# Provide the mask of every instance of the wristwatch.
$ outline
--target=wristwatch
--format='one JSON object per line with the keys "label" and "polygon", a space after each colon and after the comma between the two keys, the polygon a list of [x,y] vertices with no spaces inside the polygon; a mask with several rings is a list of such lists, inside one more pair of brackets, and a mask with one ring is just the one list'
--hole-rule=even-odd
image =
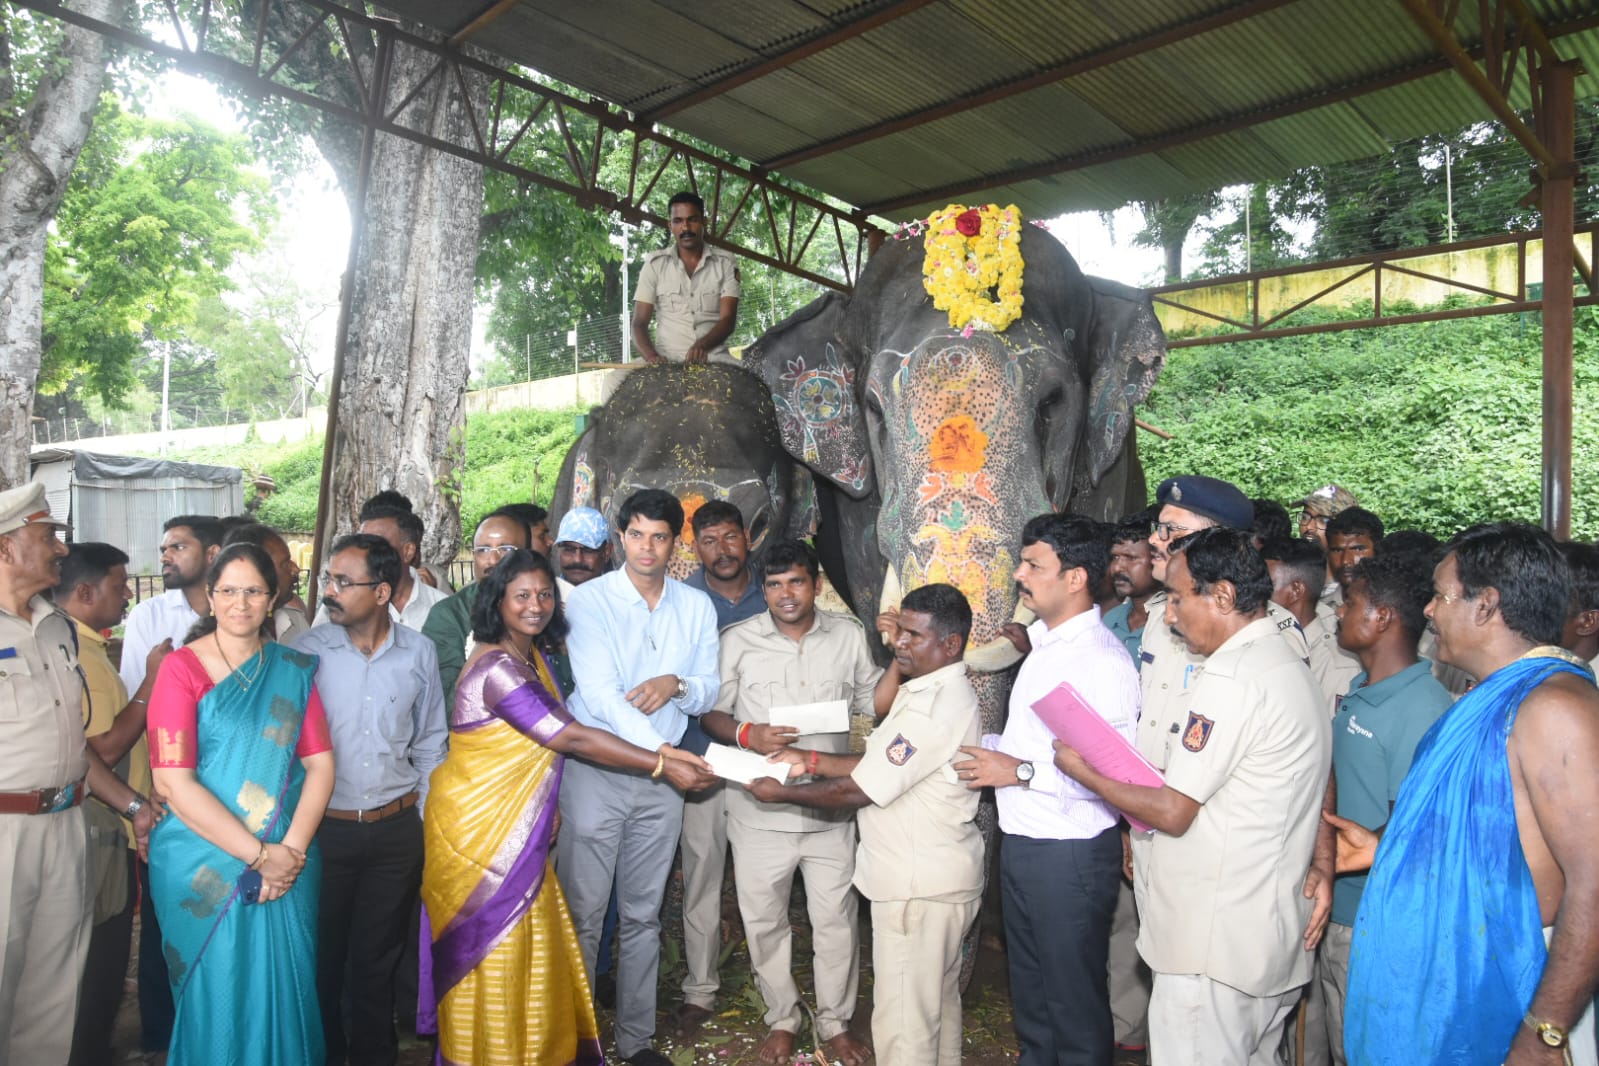
{"label": "wristwatch", "polygon": [[1033,763],[1025,761],[1019,763],[1015,769],[1015,776],[1023,787],[1029,787],[1035,773],[1035,767]]}
{"label": "wristwatch", "polygon": [[688,687],[685,679],[679,676],[674,694],[674,698],[680,700],[684,699],[688,694]]}
{"label": "wristwatch", "polygon": [[123,816],[131,820],[145,807],[146,803],[143,797],[136,795],[123,810]]}
{"label": "wristwatch", "polygon": [[1550,1022],[1537,1020],[1529,1012],[1524,1018],[1524,1023],[1529,1026],[1544,1045],[1550,1048],[1565,1048],[1568,1044],[1568,1035],[1567,1031]]}

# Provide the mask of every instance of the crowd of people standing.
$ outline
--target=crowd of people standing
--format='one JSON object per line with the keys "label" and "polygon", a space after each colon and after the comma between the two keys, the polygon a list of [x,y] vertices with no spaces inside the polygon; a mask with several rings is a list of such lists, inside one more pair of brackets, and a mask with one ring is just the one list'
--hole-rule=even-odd
{"label": "crowd of people standing", "polygon": [[[978,795],[993,790],[1002,833],[995,873],[1021,1062],[1102,1064],[1141,1046],[1153,1063],[1276,1063],[1291,1043],[1304,1063],[1599,1063],[1591,1007],[1599,968],[1599,865],[1589,841],[1599,809],[1599,691],[1599,550],[1510,522],[1471,527],[1441,544],[1422,532],[1390,530],[1341,486],[1326,485],[1286,508],[1205,476],[1163,481],[1153,505],[1112,524],[1046,513],[1024,525],[1015,577],[1022,607],[1006,634],[1023,654],[1002,733],[984,736],[963,658],[973,612],[955,587],[924,585],[867,627],[818,606],[822,574],[808,543],[777,540],[753,569],[743,515],[715,500],[686,517],[671,493],[641,489],[621,504],[614,528],[592,508],[570,510],[552,535],[543,509],[514,503],[485,516],[472,535],[473,580],[457,591],[421,561],[422,522],[398,493],[379,494],[334,544],[308,603],[285,538],[252,520],[175,515],[163,527],[161,592],[129,610],[128,556],[114,545],[68,542],[36,483],[0,494],[0,847],[5,853],[0,1063],[104,1063],[139,909],[139,1008],[145,1050],[171,1063],[394,1063],[398,1027],[435,1035],[441,1063],[600,1063],[605,1056],[595,1001],[615,1011],[611,1039],[624,1062],[657,1066],[662,902],[675,857],[682,861],[685,977],[670,1030],[690,1045],[719,1007],[722,891],[728,858],[766,1027],[761,1062],[792,1062],[808,1015],[820,1053],[847,1066],[962,1062],[960,961],[985,885]],[[1136,784],[1059,741],[1038,706],[1062,685],[1159,776]],[[813,1010],[796,982],[789,905],[795,875],[802,877],[812,930]],[[784,717],[822,704],[873,724],[856,752],[846,729],[803,733]],[[870,1042],[856,1029],[862,899],[869,904],[873,985]],[[712,773],[727,748],[764,757],[767,770],[738,785]],[[686,583],[666,576],[680,537],[703,564]],[[120,668],[106,634],[125,619]]]}

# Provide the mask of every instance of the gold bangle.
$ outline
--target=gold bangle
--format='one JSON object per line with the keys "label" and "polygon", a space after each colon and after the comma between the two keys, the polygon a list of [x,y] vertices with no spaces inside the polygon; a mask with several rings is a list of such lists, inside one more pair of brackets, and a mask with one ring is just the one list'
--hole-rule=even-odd
{"label": "gold bangle", "polygon": [[659,779],[663,772],[666,760],[664,752],[659,752],[657,766],[651,774],[651,779]]}

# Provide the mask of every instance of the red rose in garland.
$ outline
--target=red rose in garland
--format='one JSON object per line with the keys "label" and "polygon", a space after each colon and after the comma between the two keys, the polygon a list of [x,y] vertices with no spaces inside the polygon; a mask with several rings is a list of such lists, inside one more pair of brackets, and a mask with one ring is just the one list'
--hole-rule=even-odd
{"label": "red rose in garland", "polygon": [[956,217],[955,226],[958,232],[964,236],[973,237],[980,235],[982,227],[981,213],[975,209],[969,209]]}

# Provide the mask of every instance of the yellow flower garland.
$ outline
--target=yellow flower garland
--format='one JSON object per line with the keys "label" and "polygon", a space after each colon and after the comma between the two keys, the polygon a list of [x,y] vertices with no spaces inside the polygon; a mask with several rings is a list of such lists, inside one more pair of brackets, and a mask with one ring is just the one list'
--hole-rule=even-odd
{"label": "yellow flower garland", "polygon": [[[953,203],[929,218],[925,239],[924,287],[937,309],[948,313],[950,325],[968,335],[975,330],[1002,332],[1020,317],[1023,303],[1022,289],[1024,264],[1020,251],[1021,219],[1015,204],[1002,208],[993,203],[972,209]],[[957,229],[957,220],[970,209],[976,212],[982,222],[979,234],[969,237]],[[998,299],[988,299],[988,290],[993,289]]]}

